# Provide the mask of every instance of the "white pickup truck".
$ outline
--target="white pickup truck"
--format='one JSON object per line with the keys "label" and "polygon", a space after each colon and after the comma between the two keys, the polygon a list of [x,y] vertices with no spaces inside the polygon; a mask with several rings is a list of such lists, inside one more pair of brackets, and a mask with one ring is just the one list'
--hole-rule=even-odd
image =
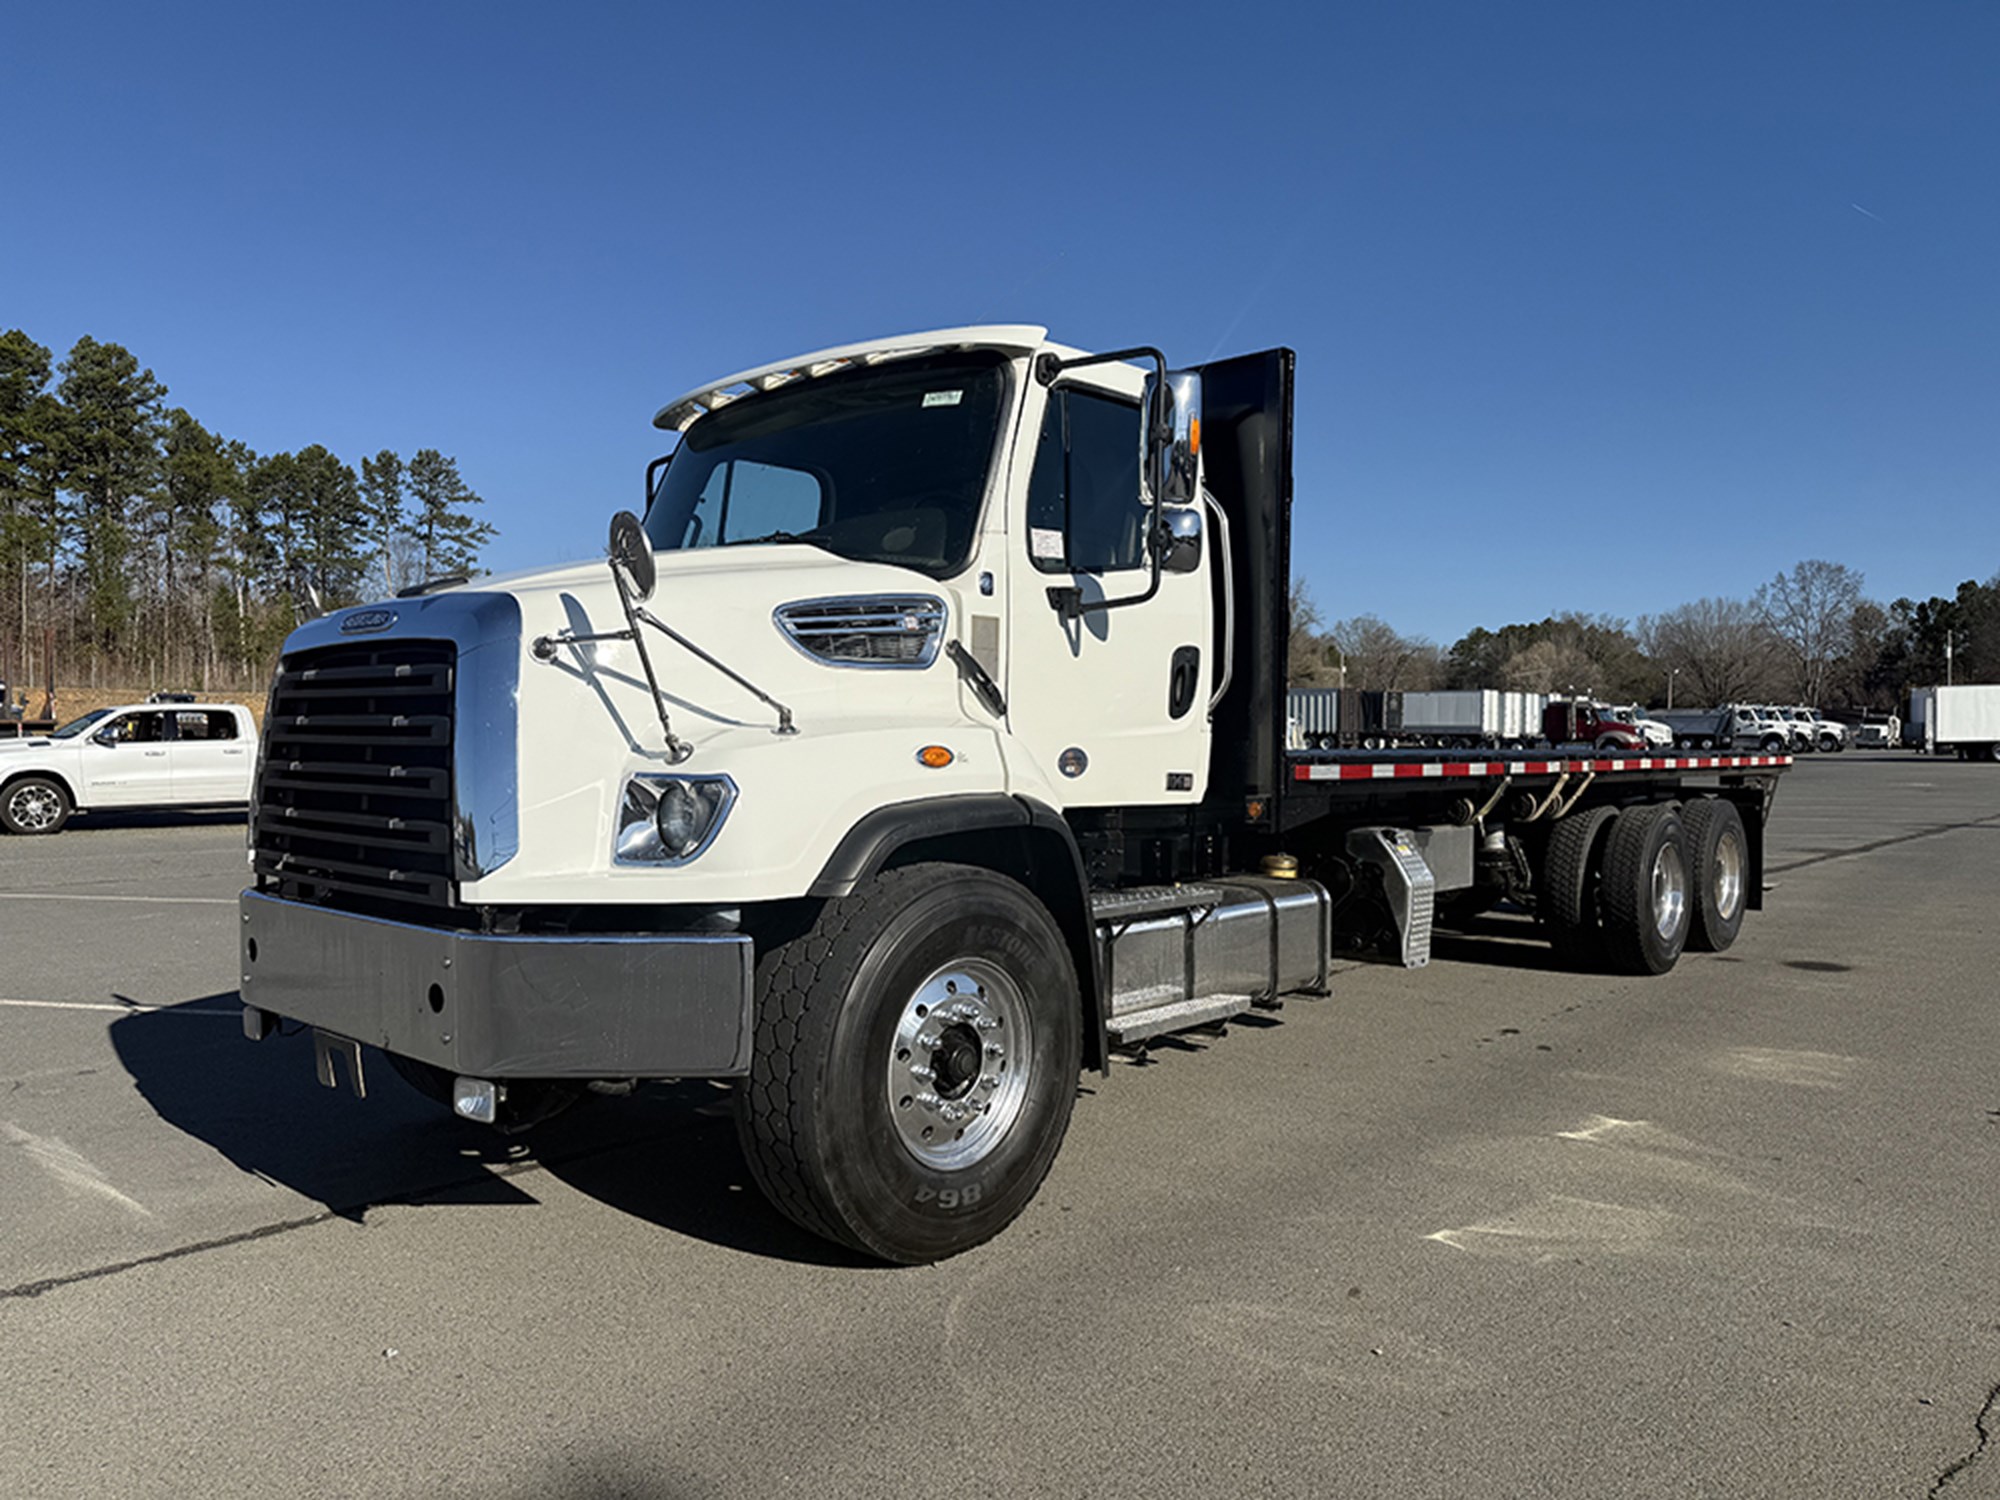
{"label": "white pickup truck", "polygon": [[256,729],[250,711],[236,704],[183,701],[155,702],[95,710],[44,736],[0,742],[0,828],[19,835],[59,833],[74,813],[110,808],[226,806],[247,804],[256,762]]}

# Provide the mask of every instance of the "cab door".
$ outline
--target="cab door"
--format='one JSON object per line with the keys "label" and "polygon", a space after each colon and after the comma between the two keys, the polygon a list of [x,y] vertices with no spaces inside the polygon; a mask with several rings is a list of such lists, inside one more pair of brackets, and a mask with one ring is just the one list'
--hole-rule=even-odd
{"label": "cab door", "polygon": [[1117,603],[1146,594],[1152,578],[1148,534],[1150,505],[1141,488],[1140,377],[1132,371],[1128,390],[1120,389],[1123,373],[1098,381],[1063,380],[1032,393],[1024,430],[1036,433],[1028,472],[1013,511],[1007,571],[1010,603],[1006,685],[1012,753],[1023,760],[1017,780],[1071,808],[1198,802],[1207,778],[1211,673],[1208,559],[1191,573],[1162,573],[1157,592],[1143,602]]}
{"label": "cab door", "polygon": [[94,807],[129,806],[163,804],[172,800],[172,775],[167,718],[165,710],[141,709],[116,716],[91,734],[79,751],[84,805]]}

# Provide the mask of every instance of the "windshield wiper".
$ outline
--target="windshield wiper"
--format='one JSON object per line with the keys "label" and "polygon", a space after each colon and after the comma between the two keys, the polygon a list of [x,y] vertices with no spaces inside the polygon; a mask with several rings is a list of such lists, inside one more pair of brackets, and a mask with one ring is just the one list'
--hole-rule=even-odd
{"label": "windshield wiper", "polygon": [[782,530],[778,530],[764,535],[744,538],[734,538],[718,544],[724,547],[768,543],[800,543],[828,550],[828,541],[822,536],[816,536],[811,533],[797,534]]}

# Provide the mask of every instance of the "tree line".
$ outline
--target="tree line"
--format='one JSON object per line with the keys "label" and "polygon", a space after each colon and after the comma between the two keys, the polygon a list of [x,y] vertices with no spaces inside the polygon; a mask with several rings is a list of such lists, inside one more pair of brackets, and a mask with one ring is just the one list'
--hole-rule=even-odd
{"label": "tree line", "polygon": [[1292,686],[1346,686],[1382,689],[1495,688],[1559,693],[1572,691],[1651,706],[1713,707],[1735,701],[1798,703],[1849,713],[1904,713],[1912,687],[1951,682],[2000,682],[2000,576],[1961,583],[1952,595],[1880,603],[1865,596],[1863,574],[1842,564],[1814,559],[1777,575],[1747,599],[1704,598],[1635,622],[1569,612],[1493,630],[1477,627],[1447,648],[1420,636],[1406,636],[1373,614],[1324,622],[1304,580],[1293,580],[1289,675]]}
{"label": "tree line", "polygon": [[43,678],[203,688],[262,685],[307,586],[330,606],[444,575],[473,572],[495,530],[472,513],[483,501],[461,478],[455,458],[425,447],[406,460],[387,448],[352,467],[321,444],[266,455],[218,433],[167,400],[169,388],[125,348],[84,335],[60,361],[18,328],[0,335],[0,682],[54,685]]}

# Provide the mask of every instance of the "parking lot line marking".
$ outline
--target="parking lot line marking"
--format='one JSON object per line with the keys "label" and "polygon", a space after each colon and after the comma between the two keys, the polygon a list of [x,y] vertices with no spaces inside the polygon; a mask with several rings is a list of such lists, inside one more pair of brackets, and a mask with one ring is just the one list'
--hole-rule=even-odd
{"label": "parking lot line marking", "polygon": [[112,1185],[101,1170],[74,1148],[57,1138],[37,1136],[11,1122],[0,1121],[0,1138],[20,1147],[35,1161],[68,1188],[99,1195],[140,1216],[151,1217],[150,1210]]}
{"label": "parking lot line marking", "polygon": [[0,1007],[43,1008],[106,1012],[125,1014],[163,1014],[231,1017],[241,1019],[241,1010],[204,1008],[192,1008],[182,1005],[162,1006],[117,1004],[94,1002],[66,1002],[26,999],[0,998]]}
{"label": "parking lot line marking", "polygon": [[97,894],[53,892],[0,892],[0,900],[35,901],[63,901],[174,904],[200,904],[237,905],[235,897],[217,898]]}

